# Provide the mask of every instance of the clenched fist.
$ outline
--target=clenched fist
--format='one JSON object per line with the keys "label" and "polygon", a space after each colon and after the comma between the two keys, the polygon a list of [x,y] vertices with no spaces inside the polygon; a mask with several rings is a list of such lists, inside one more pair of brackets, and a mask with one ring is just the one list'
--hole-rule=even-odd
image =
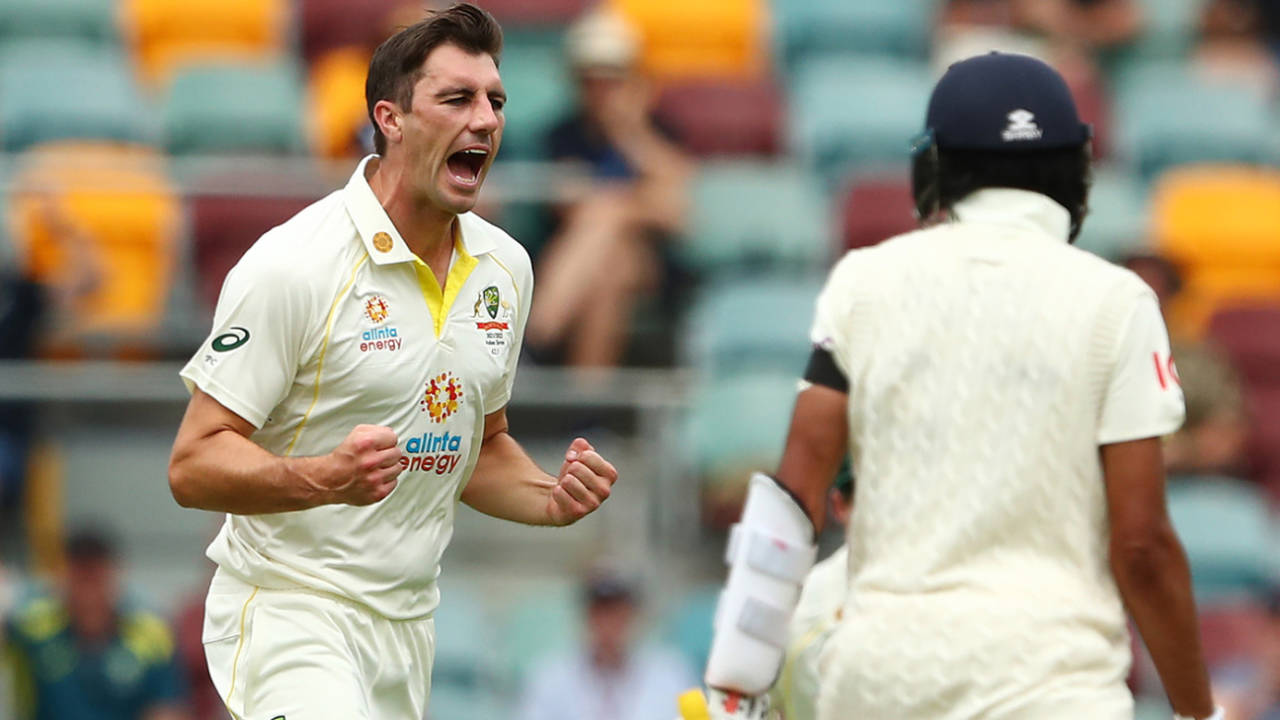
{"label": "clenched fist", "polygon": [[369,505],[378,502],[391,493],[402,470],[401,461],[402,453],[398,446],[398,437],[390,427],[358,424],[329,456],[331,471],[323,481],[329,504]]}
{"label": "clenched fist", "polygon": [[583,438],[576,438],[569,447],[547,506],[548,515],[554,525],[567,525],[575,522],[598,508],[611,493],[612,486],[618,479],[617,470],[608,462]]}

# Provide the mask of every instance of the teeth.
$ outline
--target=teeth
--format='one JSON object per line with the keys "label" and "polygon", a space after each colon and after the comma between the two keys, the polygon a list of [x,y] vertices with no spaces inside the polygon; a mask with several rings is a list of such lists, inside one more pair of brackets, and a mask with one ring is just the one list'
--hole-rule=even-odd
{"label": "teeth", "polygon": [[487,155],[487,151],[480,149],[468,149],[463,151],[465,154],[481,156],[482,157]]}

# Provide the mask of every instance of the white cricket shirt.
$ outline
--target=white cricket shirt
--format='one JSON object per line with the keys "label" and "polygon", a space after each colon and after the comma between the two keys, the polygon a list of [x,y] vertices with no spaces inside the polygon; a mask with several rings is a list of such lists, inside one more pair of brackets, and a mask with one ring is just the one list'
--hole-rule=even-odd
{"label": "white cricket shirt", "polygon": [[1132,716],[1132,700],[1124,683],[1131,656],[1124,611],[1109,568],[1107,513],[1099,445],[1172,433],[1183,420],[1183,400],[1154,293],[1136,275],[1068,244],[1069,213],[1047,197],[1015,189],[985,189],[956,205],[954,221],[894,238],[876,247],[849,252],[834,269],[818,301],[812,340],[830,350],[849,380],[848,413],[856,499],[848,530],[850,589],[845,619],[827,644],[824,671],[831,680],[820,700],[821,717],[929,718],[1086,717],[1099,720]]}
{"label": "white cricket shirt", "polygon": [[532,268],[526,251],[504,232],[470,212],[457,218],[453,256],[444,289],[404,242],[369,187],[365,174],[373,156],[362,161],[345,189],[334,192],[265,234],[227,275],[217,306],[212,333],[181,373],[189,388],[196,386],[258,428],[251,440],[280,456],[314,456],[330,453],[358,423],[392,427],[406,456],[397,488],[381,502],[365,507],[330,505],[294,512],[248,516],[229,515],[207,554],[224,570],[253,585],[276,588],[300,587],[336,594],[364,604],[390,619],[408,619],[430,615],[438,601],[439,560],[452,535],[455,506],[480,453],[485,415],[503,408],[509,399],[532,292]]}
{"label": "white cricket shirt", "polygon": [[817,699],[821,680],[819,660],[826,641],[840,620],[848,591],[848,545],[843,545],[828,557],[814,565],[804,581],[788,630],[788,645],[778,680],[774,687],[775,707],[782,709],[784,720],[815,720]]}

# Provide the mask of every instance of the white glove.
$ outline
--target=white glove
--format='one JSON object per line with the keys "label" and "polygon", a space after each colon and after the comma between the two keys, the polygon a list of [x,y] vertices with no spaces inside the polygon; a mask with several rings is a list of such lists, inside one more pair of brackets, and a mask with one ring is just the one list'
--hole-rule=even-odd
{"label": "white glove", "polygon": [[748,696],[737,693],[708,688],[705,697],[701,691],[691,690],[679,698],[680,720],[776,720],[778,716],[771,710],[768,695]]}

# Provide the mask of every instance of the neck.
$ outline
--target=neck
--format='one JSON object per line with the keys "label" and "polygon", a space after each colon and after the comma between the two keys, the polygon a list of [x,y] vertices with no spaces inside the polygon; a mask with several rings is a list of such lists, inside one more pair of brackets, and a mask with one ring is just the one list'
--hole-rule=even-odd
{"label": "neck", "polygon": [[426,262],[443,252],[445,248],[453,248],[453,224],[458,216],[434,206],[427,198],[415,193],[403,163],[383,158],[375,158],[369,162],[366,171],[368,183],[375,196],[411,251]]}

